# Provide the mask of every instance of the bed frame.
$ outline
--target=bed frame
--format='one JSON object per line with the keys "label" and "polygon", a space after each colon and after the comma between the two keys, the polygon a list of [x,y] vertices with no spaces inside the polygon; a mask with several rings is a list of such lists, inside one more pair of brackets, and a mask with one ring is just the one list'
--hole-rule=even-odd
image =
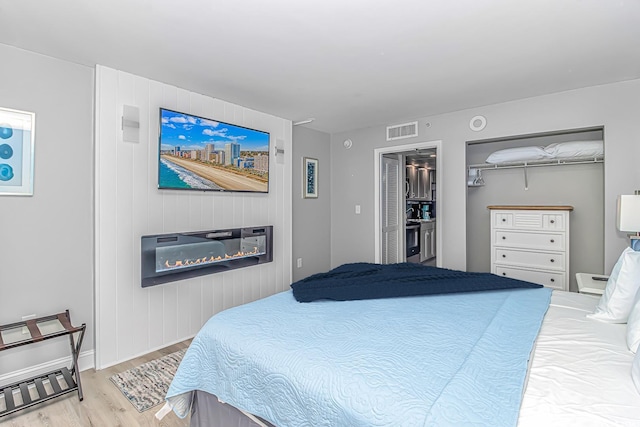
{"label": "bed frame", "polygon": [[275,427],[274,425],[259,417],[244,412],[228,404],[219,401],[216,396],[203,391],[196,391],[194,394],[194,399],[191,411],[190,427],[226,427],[230,426],[239,427]]}

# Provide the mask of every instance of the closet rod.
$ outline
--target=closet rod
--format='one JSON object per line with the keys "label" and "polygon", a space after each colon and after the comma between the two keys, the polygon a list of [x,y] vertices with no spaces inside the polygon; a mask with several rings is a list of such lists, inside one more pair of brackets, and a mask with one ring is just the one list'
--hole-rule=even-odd
{"label": "closet rod", "polygon": [[518,162],[499,164],[483,164],[469,165],[468,169],[482,170],[499,169],[507,169],[522,168],[542,166],[554,166],[565,165],[582,164],[603,163],[605,157],[597,157],[593,158],[576,158],[572,160],[566,159],[559,159],[551,161],[547,160]]}

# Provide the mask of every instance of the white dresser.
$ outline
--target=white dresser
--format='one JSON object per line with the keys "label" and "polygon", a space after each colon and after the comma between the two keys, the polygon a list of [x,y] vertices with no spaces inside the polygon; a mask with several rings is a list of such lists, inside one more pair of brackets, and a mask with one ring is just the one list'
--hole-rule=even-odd
{"label": "white dresser", "polygon": [[510,206],[488,206],[491,212],[491,272],[498,275],[536,283],[559,290],[569,291],[569,231],[571,206]]}

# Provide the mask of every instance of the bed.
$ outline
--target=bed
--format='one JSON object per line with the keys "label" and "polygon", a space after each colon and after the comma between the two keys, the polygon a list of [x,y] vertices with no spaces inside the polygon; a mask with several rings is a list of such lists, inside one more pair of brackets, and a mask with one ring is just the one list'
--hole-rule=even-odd
{"label": "bed", "polygon": [[[219,313],[211,318],[194,339],[167,394],[167,403],[181,418],[191,414],[191,426],[341,426],[486,425],[499,426],[580,425],[637,425],[640,418],[640,396],[630,375],[634,354],[626,347],[626,324],[607,324],[585,317],[596,308],[598,297],[558,291],[484,273],[471,274],[429,267],[419,271],[404,264],[389,277],[365,276],[361,286],[370,295],[362,299],[351,278],[334,272],[342,268],[359,274],[377,265],[358,264],[339,267],[323,276],[319,286],[300,286],[279,294]],[[426,292],[417,285],[415,273],[428,274]],[[313,302],[298,302],[311,294]],[[459,285],[460,274],[469,276]],[[469,289],[480,282],[480,289]]]}

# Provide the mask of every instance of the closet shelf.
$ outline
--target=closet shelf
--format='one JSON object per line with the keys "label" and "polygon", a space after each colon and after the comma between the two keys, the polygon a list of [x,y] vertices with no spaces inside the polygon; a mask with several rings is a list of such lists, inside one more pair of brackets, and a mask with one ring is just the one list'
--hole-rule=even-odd
{"label": "closet shelf", "polygon": [[577,164],[602,163],[604,160],[604,156],[599,156],[597,157],[581,157],[557,159],[531,160],[529,161],[513,162],[493,164],[485,163],[481,164],[469,165],[468,169],[484,170],[495,169],[506,169],[521,168],[543,166],[555,166]]}

